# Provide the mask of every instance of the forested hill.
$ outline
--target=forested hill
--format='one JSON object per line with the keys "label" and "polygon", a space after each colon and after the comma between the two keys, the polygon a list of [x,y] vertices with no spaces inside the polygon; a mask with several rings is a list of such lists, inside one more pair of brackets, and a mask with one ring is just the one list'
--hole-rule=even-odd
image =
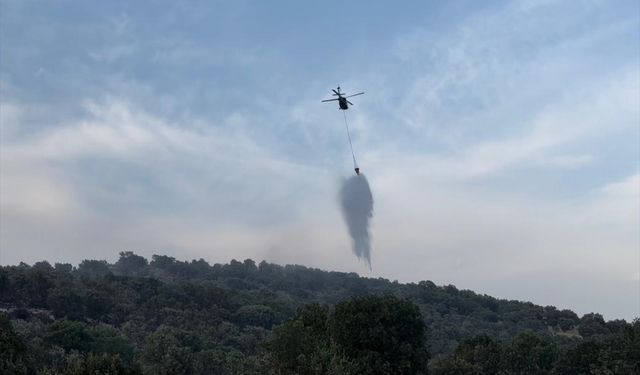
{"label": "forested hill", "polygon": [[[185,373],[198,373],[197,369],[215,365],[218,373],[264,373],[266,347],[274,327],[294,318],[302,306],[316,303],[332,309],[337,303],[361,296],[395,296],[416,306],[425,323],[430,358],[452,356],[461,341],[482,335],[500,342],[508,342],[525,332],[531,332],[560,351],[573,348],[583,341],[600,342],[633,325],[624,321],[604,321],[600,314],[587,314],[579,318],[574,312],[525,302],[503,300],[457,288],[453,285],[439,286],[430,281],[404,284],[383,279],[363,278],[354,273],[329,272],[297,265],[281,266],[265,262],[257,264],[250,259],[211,265],[201,259],[185,262],[166,256],[154,255],[150,261],[130,252],[123,252],[114,265],[101,260],[85,260],[78,265],[42,262],[0,267],[0,321],[4,319],[1,337],[15,349],[13,366],[18,369],[46,370],[52,373],[67,371],[74,366],[89,366],[89,361],[151,373],[159,370],[153,366],[168,358],[189,363],[168,363],[161,366],[175,366],[165,373],[179,373],[178,368],[189,366]],[[175,357],[158,352],[175,345]]]}

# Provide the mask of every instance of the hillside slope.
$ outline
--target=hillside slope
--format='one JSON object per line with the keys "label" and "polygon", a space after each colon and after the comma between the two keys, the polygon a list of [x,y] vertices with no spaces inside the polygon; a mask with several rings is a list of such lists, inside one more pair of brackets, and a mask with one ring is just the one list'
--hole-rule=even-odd
{"label": "hillside slope", "polygon": [[363,278],[354,273],[329,272],[297,265],[281,266],[265,262],[257,264],[251,260],[210,265],[202,259],[185,262],[166,256],[154,255],[150,261],[130,252],[123,252],[115,264],[87,259],[77,266],[40,262],[31,266],[24,264],[0,267],[0,309],[9,315],[16,335],[38,356],[29,360],[51,364],[59,353],[101,352],[88,349],[100,346],[107,352],[116,353],[122,361],[143,362],[155,345],[165,345],[168,336],[177,347],[187,347],[193,361],[219,361],[221,366],[246,366],[246,373],[259,368],[262,345],[269,338],[273,327],[294,317],[301,306],[313,303],[332,305],[355,296],[374,295],[391,295],[408,300],[418,306],[428,330],[431,358],[452,353],[461,341],[479,335],[486,335],[501,340],[511,340],[521,333],[530,332],[553,341],[561,348],[572,348],[585,339],[606,338],[629,324],[624,321],[604,321],[600,314],[587,314],[580,318],[573,311],[539,306],[526,302],[503,300],[457,288],[452,285],[438,286],[430,281],[404,284],[383,279]]}

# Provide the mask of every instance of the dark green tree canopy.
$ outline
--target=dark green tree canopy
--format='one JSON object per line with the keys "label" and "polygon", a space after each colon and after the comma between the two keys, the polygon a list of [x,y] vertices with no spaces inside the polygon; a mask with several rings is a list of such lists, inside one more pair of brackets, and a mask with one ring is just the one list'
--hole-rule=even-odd
{"label": "dark green tree canopy", "polygon": [[340,351],[344,352],[347,358],[354,360],[362,369],[371,368],[373,373],[406,374],[413,374],[425,370],[429,356],[426,344],[426,328],[418,307],[409,301],[391,296],[380,297],[368,296],[346,301],[337,304],[331,322],[332,337]]}
{"label": "dark green tree canopy", "polygon": [[640,323],[620,320],[606,322],[601,315],[593,313],[580,318],[571,311],[490,297],[452,286],[440,287],[429,281],[404,284],[380,278],[363,278],[354,273],[327,272],[298,265],[283,266],[249,259],[211,265],[203,260],[181,261],[169,256],[155,255],[151,262],[131,252],[123,252],[115,265],[102,260],[85,260],[75,268],[68,264],[40,262],[0,268],[0,374],[83,374],[93,373],[136,374],[181,373],[198,374],[425,374],[427,359],[431,373],[451,374],[524,373],[556,373],[639,374]]}

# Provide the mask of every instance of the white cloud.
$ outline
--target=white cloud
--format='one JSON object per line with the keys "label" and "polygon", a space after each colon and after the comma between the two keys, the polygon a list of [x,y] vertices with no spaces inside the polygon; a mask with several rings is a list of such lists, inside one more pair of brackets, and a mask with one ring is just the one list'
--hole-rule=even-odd
{"label": "white cloud", "polygon": [[[639,286],[629,278],[639,269],[640,182],[636,173],[620,182],[607,185],[579,200],[554,200],[517,195],[512,192],[480,189],[464,185],[446,185],[422,182],[420,177],[405,181],[378,175],[372,182],[376,200],[374,239],[375,268],[386,277],[399,277],[396,269],[403,268],[401,279],[406,281],[428,278],[440,283],[449,283],[507,298],[532,299],[537,303],[563,306],[571,300],[571,307],[581,313],[598,310],[610,317],[631,317],[638,312],[635,300]],[[583,295],[582,288],[596,285],[600,282],[615,286],[620,303],[608,306],[608,295],[593,294],[589,300],[576,301],[572,294]],[[527,287],[537,279],[542,288]]]}
{"label": "white cloud", "polygon": [[[333,201],[332,182],[325,171],[274,156],[269,144],[261,143],[236,125],[241,115],[232,116],[227,127],[212,127],[196,119],[182,123],[172,123],[118,100],[110,99],[100,103],[87,102],[89,116],[27,135],[3,134],[0,166],[3,249],[23,248],[24,252],[2,254],[2,262],[34,261],[46,255],[51,247],[62,246],[72,249],[96,248],[92,256],[124,248],[134,248],[144,253],[167,247],[190,253],[201,253],[214,244],[222,244],[224,251],[216,250],[216,260],[227,260],[232,256],[256,256],[269,247],[271,231],[321,208],[316,199],[308,200],[306,195],[322,195],[325,200]],[[21,119],[20,107],[16,106],[3,116],[3,128],[12,129],[20,125],[12,123]],[[25,231],[37,229],[48,235],[24,242]],[[173,208],[169,211],[158,209],[167,205]],[[69,239],[69,231],[77,234]],[[45,225],[44,220],[56,221]],[[146,204],[156,208],[145,209]]]}
{"label": "white cloud", "polygon": [[10,220],[13,214],[35,216],[52,221],[62,217],[76,214],[79,208],[74,196],[73,191],[69,186],[68,182],[58,174],[49,170],[44,166],[38,166],[28,163],[19,162],[15,163],[3,155],[2,166],[2,175],[0,179],[0,190],[1,194],[0,209],[5,219]]}
{"label": "white cloud", "polygon": [[547,159],[542,161],[541,164],[543,166],[549,166],[554,168],[567,169],[574,169],[582,167],[590,164],[595,160],[594,156],[586,154],[582,154],[578,155],[558,155],[552,156]]}

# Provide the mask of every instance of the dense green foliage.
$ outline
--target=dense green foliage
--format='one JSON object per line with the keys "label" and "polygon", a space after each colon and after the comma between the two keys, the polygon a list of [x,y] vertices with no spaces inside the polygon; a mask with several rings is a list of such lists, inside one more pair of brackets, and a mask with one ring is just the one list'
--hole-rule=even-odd
{"label": "dense green foliage", "polygon": [[522,302],[501,300],[448,286],[440,287],[427,280],[416,284],[402,284],[382,279],[366,279],[352,273],[330,272],[290,265],[284,267],[264,262],[257,265],[250,259],[211,266],[203,260],[184,262],[155,254],[150,261],[130,252],[122,252],[116,264],[87,259],[78,265],[41,263],[0,267],[0,374],[261,374],[265,373],[352,374],[405,374],[424,373],[427,363],[433,373],[489,374],[494,373],[640,373],[640,322],[606,321],[598,314],[588,314],[580,318],[574,312]]}
{"label": "dense green foliage", "polygon": [[553,341],[539,337],[530,333],[521,333],[513,341],[501,342],[487,336],[479,336],[463,341],[453,354],[431,362],[431,372],[435,374],[589,374],[640,374],[640,321],[636,320],[633,324],[625,326],[610,336],[600,340],[588,339],[565,351],[559,351],[558,347]]}
{"label": "dense green foliage", "polygon": [[275,329],[273,337],[266,345],[267,351],[268,368],[279,374],[333,374],[337,373],[360,374],[414,374],[426,372],[429,355],[427,350],[425,325],[417,307],[409,301],[390,296],[382,297],[361,297],[338,303],[332,313],[325,307],[315,304],[303,307],[294,319],[286,322]]}

